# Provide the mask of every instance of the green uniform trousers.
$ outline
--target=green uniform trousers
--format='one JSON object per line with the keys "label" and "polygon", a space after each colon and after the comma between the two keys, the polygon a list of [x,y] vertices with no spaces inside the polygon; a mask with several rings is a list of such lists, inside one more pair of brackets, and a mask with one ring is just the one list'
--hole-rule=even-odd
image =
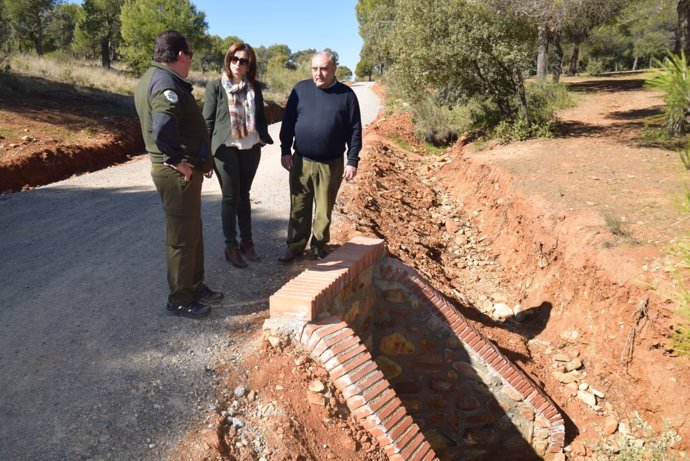
{"label": "green uniform trousers", "polygon": [[151,176],[160,196],[165,214],[167,271],[170,291],[169,301],[175,305],[185,305],[193,301],[195,294],[205,289],[204,278],[204,248],[201,215],[201,189],[204,175],[195,170],[189,182],[185,182],[183,175],[169,167],[162,164],[153,163],[151,170]]}
{"label": "green uniform trousers", "polygon": [[290,216],[288,227],[287,246],[290,252],[299,253],[303,251],[311,237],[311,248],[321,247],[330,240],[330,226],[332,213],[344,170],[344,161],[342,157],[327,163],[311,161],[298,155],[293,155],[293,167],[290,170],[289,179],[291,203]]}

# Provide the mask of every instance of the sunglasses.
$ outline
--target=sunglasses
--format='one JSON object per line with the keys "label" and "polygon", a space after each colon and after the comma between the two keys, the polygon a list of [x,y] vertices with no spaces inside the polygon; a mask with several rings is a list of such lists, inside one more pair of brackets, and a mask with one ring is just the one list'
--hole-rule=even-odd
{"label": "sunglasses", "polygon": [[245,58],[240,58],[236,56],[232,56],[231,61],[233,63],[238,63],[238,61],[240,65],[247,65],[249,64],[249,60]]}

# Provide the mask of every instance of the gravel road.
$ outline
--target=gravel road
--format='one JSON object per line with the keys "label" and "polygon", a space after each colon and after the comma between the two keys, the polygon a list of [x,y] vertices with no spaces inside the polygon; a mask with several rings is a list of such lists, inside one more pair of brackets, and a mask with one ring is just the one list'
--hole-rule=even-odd
{"label": "gravel road", "polygon": [[[204,181],[203,208],[207,281],[212,288],[223,290],[227,298],[222,307],[215,309],[211,317],[200,321],[165,316],[164,306],[167,294],[163,238],[163,213],[149,174],[150,161],[144,156],[128,163],[24,192],[0,196],[0,313],[0,460],[94,460],[98,459],[163,460],[172,447],[215,403],[213,365],[238,328],[244,328],[239,316],[266,311],[269,296],[299,271],[299,265],[286,269],[275,262],[283,250],[289,205],[287,174],[279,165],[279,123],[269,129],[276,143],[265,148],[253,189],[255,242],[263,260],[243,270],[230,267],[224,259],[220,217],[220,194],[216,179]],[[352,85],[359,97],[364,125],[372,122],[381,107],[368,82]]]}

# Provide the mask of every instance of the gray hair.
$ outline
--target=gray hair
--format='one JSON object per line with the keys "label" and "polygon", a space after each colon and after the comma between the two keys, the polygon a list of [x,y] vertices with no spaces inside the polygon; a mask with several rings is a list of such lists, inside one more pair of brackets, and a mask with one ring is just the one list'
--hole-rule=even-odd
{"label": "gray hair", "polygon": [[314,53],[312,60],[314,57],[322,55],[327,57],[328,61],[335,67],[337,67],[336,59],[334,54],[328,50],[325,50]]}

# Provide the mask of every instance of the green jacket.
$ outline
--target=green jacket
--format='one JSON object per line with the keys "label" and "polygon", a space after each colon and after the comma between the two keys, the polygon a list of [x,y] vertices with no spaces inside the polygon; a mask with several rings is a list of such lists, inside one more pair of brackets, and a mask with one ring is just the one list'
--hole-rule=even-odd
{"label": "green jacket", "polygon": [[[208,129],[211,134],[211,150],[214,155],[217,150],[226,140],[231,132],[231,126],[228,105],[228,97],[226,92],[221,83],[221,79],[216,79],[208,82],[206,88],[203,109],[203,115]],[[268,126],[264,108],[264,101],[259,81],[253,87],[255,93],[256,121],[256,130],[262,143],[265,144],[273,144],[273,140],[268,132]]]}
{"label": "green jacket", "polygon": [[202,172],[210,171],[212,167],[208,131],[200,109],[192,94],[192,85],[163,64],[154,62],[142,77],[136,89],[134,99],[146,148],[153,163],[166,163],[175,165],[184,159],[193,165]]}

